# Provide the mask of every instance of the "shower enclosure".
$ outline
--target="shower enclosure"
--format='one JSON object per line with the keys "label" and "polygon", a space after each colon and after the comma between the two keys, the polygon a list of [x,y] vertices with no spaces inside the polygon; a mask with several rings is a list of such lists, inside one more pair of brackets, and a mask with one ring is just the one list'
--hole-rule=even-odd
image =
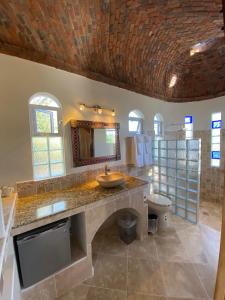
{"label": "shower enclosure", "polygon": [[153,145],[153,157],[154,161],[153,172],[153,192],[166,195],[171,199],[173,212],[177,215],[193,223],[198,223],[199,207],[200,181],[201,143],[201,139],[191,139],[189,140],[154,140]]}

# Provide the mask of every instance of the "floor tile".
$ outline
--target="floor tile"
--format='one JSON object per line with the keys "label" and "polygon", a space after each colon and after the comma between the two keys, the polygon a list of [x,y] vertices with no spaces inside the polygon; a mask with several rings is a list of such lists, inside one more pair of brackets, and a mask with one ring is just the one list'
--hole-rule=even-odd
{"label": "floor tile", "polygon": [[123,257],[103,254],[99,254],[96,262],[94,272],[94,276],[83,283],[85,284],[98,287],[101,287],[113,289],[126,290],[127,274],[127,258]]}
{"label": "floor tile", "polygon": [[126,293],[125,291],[121,291],[106,289],[81,285],[72,290],[67,294],[66,295],[59,298],[56,300],[126,300],[127,298]]}
{"label": "floor tile", "polygon": [[127,300],[167,300],[167,298],[165,297],[157,296],[153,296],[144,294],[136,293],[129,293],[128,291],[128,295]]}
{"label": "floor tile", "polygon": [[162,267],[162,271],[166,289],[167,296],[170,297],[196,298],[203,299],[209,299],[204,288],[192,264],[188,263],[164,263]]}
{"label": "floor tile", "polygon": [[99,253],[108,254],[120,256],[127,256],[128,245],[123,242],[119,237],[118,235],[106,235],[108,236],[104,236],[104,238],[101,244],[101,247],[97,248]]}
{"label": "floor tile", "polygon": [[208,295],[210,299],[212,299],[214,295],[214,292],[216,280],[216,272],[213,265],[207,264],[194,264],[194,267]]}
{"label": "floor tile", "polygon": [[222,207],[221,203],[220,203],[201,201],[200,204],[200,222],[203,224],[207,225],[212,228],[218,231],[222,230],[221,229],[222,219]]}
{"label": "floor tile", "polygon": [[208,259],[206,250],[208,246],[201,234],[202,233],[197,232],[197,233],[185,230],[181,231],[183,232],[179,232],[179,237],[182,243],[191,262],[200,263],[208,263]]}
{"label": "floor tile", "polygon": [[127,300],[167,300],[167,298],[165,297],[159,296],[155,296],[144,294],[138,293],[128,292],[128,295]]}
{"label": "floor tile", "polygon": [[183,245],[182,244],[179,239],[175,238],[172,236],[171,238],[167,238],[167,239],[159,237],[156,237],[155,240],[156,245],[157,249],[158,256],[160,261],[176,261],[187,262],[190,260]]}
{"label": "floor tile", "polygon": [[175,227],[177,231],[178,231],[190,228],[194,228],[195,226],[195,225],[187,221],[182,218],[172,214],[171,219],[171,225]]}
{"label": "floor tile", "polygon": [[[143,241],[136,240],[128,246],[119,239],[117,226],[115,225],[110,228],[102,228],[96,235],[92,243],[93,251],[93,264],[95,272],[94,276],[83,284],[71,290],[68,294],[58,299],[63,300],[169,300],[204,300],[212,299],[213,295],[219,251],[220,239],[220,232],[209,227],[209,224],[205,224],[194,225],[176,216],[172,216],[171,225],[165,230],[157,232],[155,235],[150,235]],[[214,209],[212,204],[204,206],[210,211]]]}
{"label": "floor tile", "polygon": [[197,298],[199,299],[195,298],[185,298],[181,297],[183,298],[177,297],[179,298],[175,297],[177,298],[169,298],[171,297],[167,298],[167,300],[204,300],[202,299],[201,299]]}
{"label": "floor tile", "polygon": [[165,296],[165,290],[163,282],[162,277],[160,266],[160,264],[158,261],[150,260],[136,259],[132,258],[128,258],[128,291],[130,291],[149,294],[154,295]]}
{"label": "floor tile", "polygon": [[158,230],[158,231],[154,236],[154,237],[158,237],[167,239],[168,238],[172,238],[179,239],[179,237],[177,233],[176,227],[171,225],[170,227],[169,225],[169,227],[162,230]]}
{"label": "floor tile", "polygon": [[131,257],[143,259],[157,259],[157,254],[156,245],[153,237],[149,236],[144,240],[143,241],[137,240],[133,241],[128,247],[128,256]]}

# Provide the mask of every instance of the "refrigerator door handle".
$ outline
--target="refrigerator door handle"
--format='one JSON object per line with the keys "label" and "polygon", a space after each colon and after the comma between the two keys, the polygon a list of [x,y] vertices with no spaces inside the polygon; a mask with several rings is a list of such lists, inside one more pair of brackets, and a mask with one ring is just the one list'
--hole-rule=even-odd
{"label": "refrigerator door handle", "polygon": [[35,233],[37,234],[30,235],[21,239],[16,242],[19,244],[21,244],[22,243],[33,239],[36,238],[42,234],[40,233]]}
{"label": "refrigerator door handle", "polygon": [[56,226],[51,229],[53,230],[59,229],[66,226],[66,223],[62,223],[60,224],[59,224]]}

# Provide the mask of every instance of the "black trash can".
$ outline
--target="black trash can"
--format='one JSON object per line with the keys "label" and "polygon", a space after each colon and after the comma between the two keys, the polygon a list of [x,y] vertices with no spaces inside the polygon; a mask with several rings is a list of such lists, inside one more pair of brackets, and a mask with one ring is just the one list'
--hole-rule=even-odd
{"label": "black trash can", "polygon": [[119,235],[121,240],[127,244],[129,244],[135,240],[137,235],[136,233],[137,221],[137,217],[134,215],[130,213],[125,213],[121,215],[118,218]]}
{"label": "black trash can", "polygon": [[157,232],[158,228],[158,216],[155,214],[149,214],[148,217],[148,233],[156,234],[155,233]]}

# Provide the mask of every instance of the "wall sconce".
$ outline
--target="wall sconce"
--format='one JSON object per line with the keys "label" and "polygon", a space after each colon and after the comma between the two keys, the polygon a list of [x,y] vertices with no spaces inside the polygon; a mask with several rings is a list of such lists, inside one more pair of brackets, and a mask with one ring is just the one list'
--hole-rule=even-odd
{"label": "wall sconce", "polygon": [[116,113],[114,109],[112,109],[104,108],[98,105],[93,106],[89,106],[85,104],[81,103],[80,105],[79,103],[79,108],[82,112],[83,111],[86,109],[91,109],[95,112],[99,114],[102,114],[103,110],[106,111],[110,111],[112,116],[115,117]]}

